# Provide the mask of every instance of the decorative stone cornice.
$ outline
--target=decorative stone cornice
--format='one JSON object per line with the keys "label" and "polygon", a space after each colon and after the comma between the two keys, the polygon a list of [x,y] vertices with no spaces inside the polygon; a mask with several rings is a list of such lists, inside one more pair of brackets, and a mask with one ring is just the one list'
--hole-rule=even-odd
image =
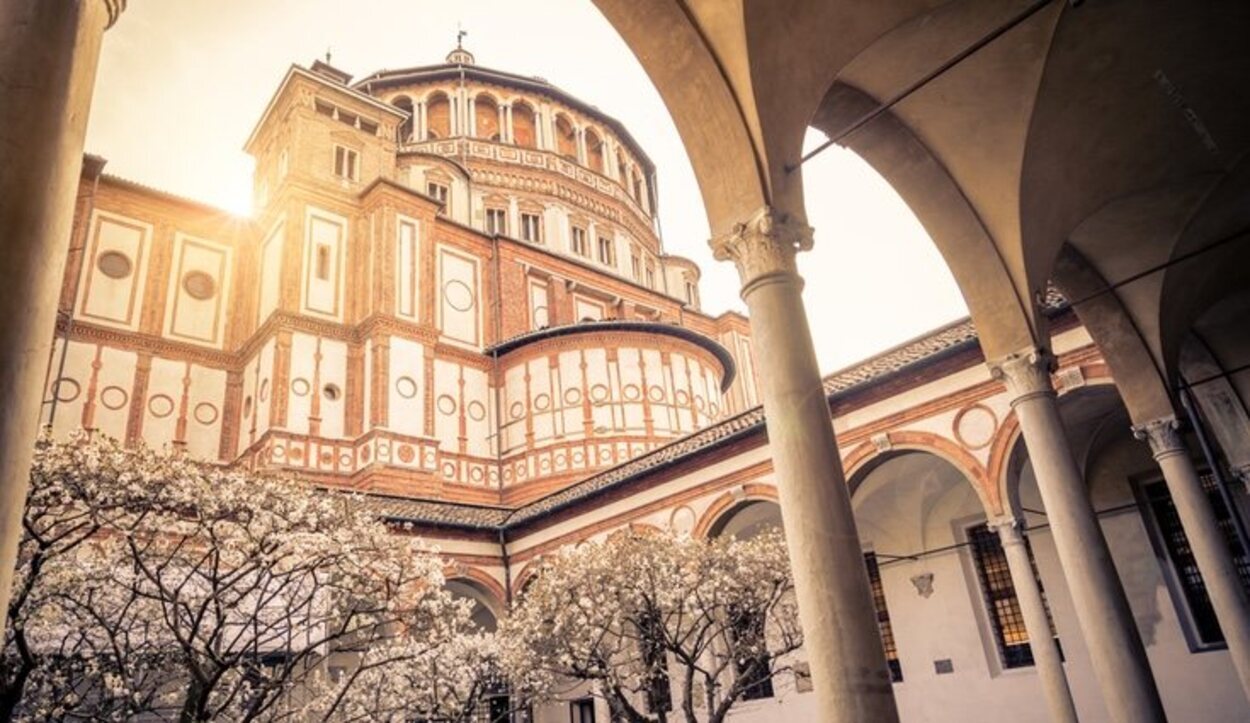
{"label": "decorative stone cornice", "polygon": [[1134,436],[1149,443],[1153,456],[1157,459],[1174,454],[1186,453],[1181,433],[1181,422],[1174,416],[1170,415],[1132,427]]}
{"label": "decorative stone cornice", "polygon": [[797,275],[795,257],[798,251],[810,250],[813,245],[813,229],[790,216],[765,205],[755,212],[749,220],[735,224],[732,231],[708,241],[716,260],[732,260],[738,268],[744,290],[762,277],[775,274]]}
{"label": "decorative stone cornice", "polygon": [[1010,403],[1013,407],[1019,403],[1038,396],[1055,395],[1055,390],[1050,376],[1056,365],[1056,360],[1048,351],[1034,348],[1015,353],[989,363],[991,375],[1006,385],[1010,399]]}
{"label": "decorative stone cornice", "polygon": [[108,14],[108,21],[106,28],[111,27],[125,10],[127,5],[127,0],[103,0]]}

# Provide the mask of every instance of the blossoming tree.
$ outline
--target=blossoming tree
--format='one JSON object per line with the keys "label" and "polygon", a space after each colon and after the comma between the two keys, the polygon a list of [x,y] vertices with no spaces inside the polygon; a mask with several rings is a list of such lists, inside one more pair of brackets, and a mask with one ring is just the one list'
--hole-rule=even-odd
{"label": "blossoming tree", "polygon": [[665,723],[672,716],[688,722],[720,723],[737,703],[770,684],[773,677],[793,669],[793,654],[802,643],[787,552],[780,532],[767,532],[749,539],[698,540],[663,534],[621,534],[605,541],[566,549],[541,567],[501,629],[509,671],[544,670],[556,680],[589,682],[605,698],[614,717],[634,723]]}
{"label": "blossoming tree", "polygon": [[388,528],[361,497],[322,492],[301,481],[200,464],[143,449],[129,450],[109,440],[41,442],[34,467],[18,572],[0,670],[0,719],[127,719],[141,714],[183,721],[308,719],[329,699],[341,698],[363,661],[373,669],[394,662],[432,654],[454,641],[466,612],[443,587],[443,561],[413,538]]}

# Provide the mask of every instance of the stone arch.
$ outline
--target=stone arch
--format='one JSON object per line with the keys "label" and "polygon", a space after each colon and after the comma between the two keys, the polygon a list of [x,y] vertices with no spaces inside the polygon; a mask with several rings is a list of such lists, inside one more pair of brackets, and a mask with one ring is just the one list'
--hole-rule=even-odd
{"label": "stone arch", "polygon": [[456,596],[472,600],[475,605],[472,614],[475,624],[484,629],[492,630],[505,613],[507,596],[502,585],[486,572],[470,566],[454,564],[446,574],[445,587]]}
{"label": "stone arch", "polygon": [[476,137],[495,141],[502,140],[499,119],[499,103],[493,95],[487,92],[477,93],[473,100],[474,128]]}
{"label": "stone arch", "polygon": [[529,148],[538,148],[536,113],[532,105],[524,100],[517,100],[512,103],[512,124],[513,140],[516,145]]}
{"label": "stone arch", "polygon": [[744,506],[753,502],[778,502],[778,493],[775,486],[757,483],[749,483],[718,496],[701,516],[693,529],[691,536],[698,539],[705,539],[715,536],[713,532],[716,526]]}
{"label": "stone arch", "polygon": [[584,132],[586,152],[586,163],[587,167],[596,172],[601,174],[605,173],[605,161],[606,145],[596,130],[592,127],[586,127]]}
{"label": "stone arch", "polygon": [[555,115],[553,125],[555,136],[554,150],[560,155],[576,162],[578,157],[575,126],[570,118],[564,113],[560,112]]}
{"label": "stone arch", "polygon": [[451,105],[447,94],[442,91],[436,91],[427,96],[426,104],[426,129],[427,137],[431,139],[449,138],[452,134],[451,123]]}
{"label": "stone arch", "polygon": [[872,470],[892,457],[902,453],[920,453],[929,454],[941,459],[956,469],[974,490],[987,514],[993,514],[1001,510],[1001,503],[985,467],[970,453],[955,441],[932,433],[915,430],[900,430],[886,433],[883,448],[873,441],[865,442],[855,448],[844,458],[843,465],[849,490],[853,500],[860,486]]}
{"label": "stone arch", "polygon": [[390,104],[408,114],[406,118],[400,122],[397,131],[397,141],[402,144],[407,142],[414,137],[415,120],[414,105],[412,98],[404,94],[400,94],[390,100]]}

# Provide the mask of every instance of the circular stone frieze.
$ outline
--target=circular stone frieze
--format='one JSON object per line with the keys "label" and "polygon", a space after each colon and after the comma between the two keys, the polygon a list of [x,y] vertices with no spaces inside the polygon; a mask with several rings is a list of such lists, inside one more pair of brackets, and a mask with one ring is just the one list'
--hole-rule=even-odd
{"label": "circular stone frieze", "polygon": [[66,377],[62,377],[54,383],[53,394],[57,401],[65,403],[74,401],[81,394],[81,386],[76,380]]}
{"label": "circular stone frieze", "polygon": [[162,394],[152,395],[148,403],[148,408],[151,414],[158,418],[163,418],[169,416],[174,410],[174,401],[167,395]]}
{"label": "circular stone frieze", "polygon": [[622,389],[622,393],[625,400],[632,401],[638,400],[641,396],[641,390],[637,385],[631,384],[627,384]]}
{"label": "circular stone frieze", "polygon": [[118,410],[126,406],[129,400],[129,395],[127,391],[118,386],[107,386],[101,391],[100,398],[101,404],[108,409],[113,410]]}
{"label": "circular stone frieze", "polygon": [[309,381],[303,378],[295,378],[291,383],[291,388],[293,393],[298,396],[306,396],[310,390],[310,385]]}
{"label": "circular stone frieze", "polygon": [[570,388],[565,390],[563,397],[566,404],[571,405],[575,405],[580,403],[582,398],[580,390],[576,388]]}
{"label": "circular stone frieze", "polygon": [[684,390],[679,390],[675,393],[674,398],[677,404],[684,406],[688,404],[690,400],[689,394]]}
{"label": "circular stone frieze", "polygon": [[524,405],[520,402],[515,402],[510,406],[509,411],[511,418],[516,419],[520,418],[524,412]]}
{"label": "circular stone frieze", "polygon": [[706,407],[706,399],[702,396],[695,396],[695,408],[699,411],[704,411]]}
{"label": "circular stone frieze", "polygon": [[214,405],[208,402],[202,402],[197,404],[193,412],[193,415],[196,421],[205,426],[209,426],[213,424],[217,421],[219,415],[218,410]]}
{"label": "circular stone frieze", "polygon": [[205,272],[196,270],[186,273],[182,280],[182,287],[189,296],[198,300],[207,300],[212,298],[216,292],[216,283],[212,276]]}
{"label": "circular stone frieze", "polygon": [[663,388],[657,385],[653,385],[648,389],[648,394],[652,402],[661,402],[665,397]]}
{"label": "circular stone frieze", "polygon": [[998,419],[992,409],[980,404],[974,404],[963,409],[956,415],[952,423],[952,430],[958,441],[965,447],[972,450],[982,449],[992,443],[998,424]]}
{"label": "circular stone frieze", "polygon": [[549,395],[544,393],[541,393],[535,396],[533,403],[534,408],[541,411],[547,410],[551,404],[551,399]]}
{"label": "circular stone frieze", "polygon": [[610,393],[607,386],[600,384],[596,384],[590,388],[590,396],[593,401],[598,402],[603,402],[607,400]]}
{"label": "circular stone frieze", "polygon": [[473,308],[474,302],[474,295],[472,289],[462,281],[454,279],[447,282],[444,286],[443,293],[444,299],[449,306],[456,311],[465,312]]}
{"label": "circular stone frieze", "polygon": [[410,377],[406,376],[401,376],[396,381],[396,392],[403,398],[410,399],[416,396],[418,389],[416,381]]}
{"label": "circular stone frieze", "polygon": [[445,394],[438,397],[437,402],[437,407],[440,413],[447,415],[451,415],[455,413],[457,409],[457,403],[455,399],[449,395]]}
{"label": "circular stone frieze", "polygon": [[486,415],[486,408],[481,402],[473,401],[467,405],[467,413],[470,418],[475,421],[481,421],[485,419]]}
{"label": "circular stone frieze", "polygon": [[98,270],[107,277],[115,279],[122,279],[127,277],[133,272],[133,263],[129,257],[120,251],[110,250],[101,253],[97,256],[96,265]]}

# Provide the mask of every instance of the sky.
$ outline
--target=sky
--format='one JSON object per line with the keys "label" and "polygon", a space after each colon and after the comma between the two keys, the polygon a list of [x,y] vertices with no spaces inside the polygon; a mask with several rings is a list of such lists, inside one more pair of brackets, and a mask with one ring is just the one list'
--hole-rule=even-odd
{"label": "sky", "polygon": [[[665,250],[693,259],[702,267],[701,295],[705,312],[745,311],[732,263],[713,261],[707,243],[709,232],[698,185],[670,115],[636,58],[590,0],[457,0],[132,0],[118,23],[105,36],[85,148],[109,161],[105,172],[245,215],[250,212],[252,160],[241,148],[291,63],[306,65],[330,52],[333,65],[360,78],[377,70],[440,63],[455,44],[458,27],[468,32],[464,44],[482,66],[543,78],[622,121],[656,164]],[[832,372],[967,314],[964,302],[942,259],[916,218],[888,184],[855,154],[834,146],[804,165],[806,208],[816,234],[814,251],[799,255],[799,268],[807,283],[804,296],[821,371]],[[808,135],[809,147],[824,139],[815,130]]]}

